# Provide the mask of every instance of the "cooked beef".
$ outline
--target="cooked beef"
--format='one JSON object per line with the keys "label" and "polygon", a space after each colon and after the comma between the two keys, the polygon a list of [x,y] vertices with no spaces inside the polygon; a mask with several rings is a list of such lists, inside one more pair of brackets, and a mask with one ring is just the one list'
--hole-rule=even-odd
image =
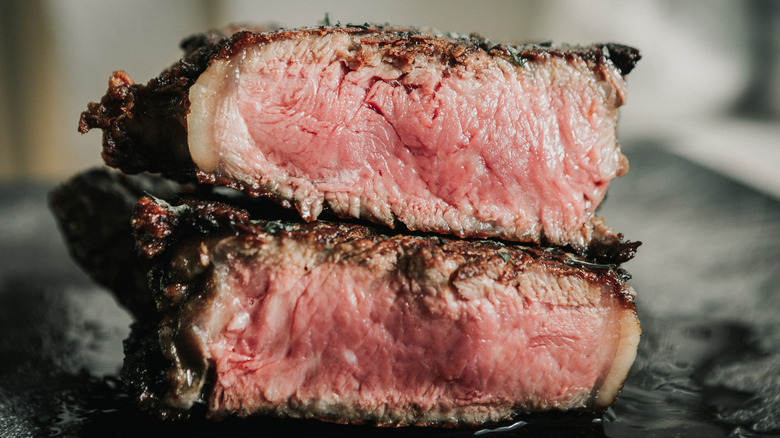
{"label": "cooked beef", "polygon": [[617,109],[625,100],[625,76],[640,57],[635,49],[615,44],[575,47],[495,45],[479,37],[450,37],[408,29],[350,26],[258,33],[244,30],[231,36],[214,33],[185,41],[186,57],[146,85],[135,84],[123,71],[113,74],[107,95],[81,115],[80,130],[103,129],[105,162],[126,172],[157,171],[171,177],[238,188],[254,196],[267,196],[288,207],[295,207],[305,220],[315,220],[326,207],[341,217],[359,217],[392,227],[401,222],[410,229],[450,234],[462,237],[496,237],[508,240],[570,246],[585,251],[593,236],[594,214],[611,180],[629,169],[615,138]]}
{"label": "cooked beef", "polygon": [[223,203],[189,199],[175,205],[144,196],[135,208],[132,223],[138,246],[154,266],[150,273],[161,322],[157,330],[138,328],[126,347],[128,356],[123,373],[144,406],[164,417],[185,415],[194,408],[213,418],[266,414],[385,425],[435,425],[476,424],[504,420],[520,413],[567,409],[601,410],[613,402],[635,356],[640,330],[625,273],[613,266],[598,265],[559,249],[417,235],[383,235],[380,229],[355,224],[320,221],[305,223],[255,218],[243,209]]}
{"label": "cooked beef", "polygon": [[[152,177],[127,177],[96,169],[69,181],[52,195],[52,204],[75,257],[96,279],[113,290],[139,321],[125,345],[127,356],[121,377],[144,407],[164,417],[187,415],[191,409],[202,409],[211,417],[264,413],[383,424],[471,424],[501,420],[519,413],[551,409],[600,409],[612,402],[633,360],[639,329],[624,271],[551,248],[456,240],[426,236],[383,235],[380,230],[359,225],[322,222],[306,224],[257,217],[286,217],[277,209],[252,203],[253,212],[213,200],[214,194],[201,194],[175,206],[143,197],[132,221],[138,247],[146,257],[142,262],[131,255],[129,208],[144,192],[169,197],[177,187]],[[151,288],[144,274],[151,268]]]}

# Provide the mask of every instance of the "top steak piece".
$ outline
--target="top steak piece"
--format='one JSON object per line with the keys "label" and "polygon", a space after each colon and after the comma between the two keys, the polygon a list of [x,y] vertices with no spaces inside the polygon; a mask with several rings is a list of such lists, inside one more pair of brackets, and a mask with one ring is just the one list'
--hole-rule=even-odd
{"label": "top steak piece", "polygon": [[256,196],[268,196],[287,206],[294,206],[305,220],[315,220],[326,206],[340,217],[360,217],[392,227],[402,222],[408,229],[475,237],[490,237],[586,249],[592,237],[594,212],[604,196],[609,182],[629,169],[616,140],[617,109],[625,101],[625,76],[640,57],[636,49],[614,44],[585,47],[520,46],[494,45],[481,37],[450,37],[408,29],[361,26],[338,26],[258,33],[245,30],[230,36],[213,33],[185,41],[186,57],[146,85],[135,84],[123,71],[113,74],[107,95],[81,115],[80,131],[101,128],[104,132],[104,160],[110,165],[130,173],[147,170],[183,180],[197,178],[200,182],[234,187]]}
{"label": "top steak piece", "polygon": [[561,249],[403,234],[383,235],[376,227],[321,221],[302,223],[256,218],[243,209],[223,203],[189,199],[174,205],[144,196],[135,207],[132,223],[137,244],[153,265],[150,276],[161,322],[151,337],[138,330],[129,342],[123,377],[136,389],[140,403],[164,417],[184,415],[192,408],[212,417],[264,414],[386,425],[471,425],[505,420],[522,413],[569,409],[602,410],[614,401],[634,359],[640,331],[633,303],[634,293],[621,269],[593,264]]}

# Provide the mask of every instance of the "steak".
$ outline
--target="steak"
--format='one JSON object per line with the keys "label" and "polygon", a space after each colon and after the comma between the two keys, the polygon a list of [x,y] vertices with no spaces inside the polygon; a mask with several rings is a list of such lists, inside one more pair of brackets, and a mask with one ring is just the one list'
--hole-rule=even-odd
{"label": "steak", "polygon": [[332,26],[258,33],[246,29],[231,35],[215,32],[186,40],[184,58],[146,85],[135,84],[124,72],[113,73],[106,96],[82,114],[79,130],[102,129],[104,162],[129,173],[155,171],[179,180],[229,186],[295,208],[306,221],[313,221],[327,208],[339,217],[363,218],[387,226],[466,237],[493,237],[514,241],[571,247],[584,254],[602,222],[594,216],[611,180],[629,170],[616,139],[617,108],[625,102],[625,78],[639,58],[637,50],[613,43],[582,47],[540,45],[498,46],[481,37],[446,36],[417,30],[374,26]]}
{"label": "steak", "polygon": [[384,425],[472,425],[504,420],[523,413],[553,410],[602,410],[614,401],[635,356],[640,330],[626,273],[612,265],[598,265],[565,250],[484,240],[472,241],[426,235],[382,234],[381,229],[354,223],[319,221],[309,223],[263,219],[233,205],[193,198],[174,203],[143,196],[135,208],[132,223],[138,248],[151,264],[150,279],[159,315],[159,326],[138,325],[128,343],[123,376],[144,407],[164,417],[181,417],[197,410],[212,418],[265,414]]}

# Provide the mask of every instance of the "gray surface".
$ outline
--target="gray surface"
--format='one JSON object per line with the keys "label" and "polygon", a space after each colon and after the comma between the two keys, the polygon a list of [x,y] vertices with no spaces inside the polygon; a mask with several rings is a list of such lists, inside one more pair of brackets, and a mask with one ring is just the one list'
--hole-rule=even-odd
{"label": "gray surface", "polygon": [[[529,418],[506,433],[513,436],[677,436],[685,437],[754,436],[757,430],[780,437],[780,269],[780,203],[648,144],[635,143],[627,150],[632,168],[628,175],[614,182],[602,213],[610,225],[631,239],[645,241],[636,259],[624,266],[633,274],[643,335],[638,358],[618,403],[603,419],[567,415]],[[316,422],[261,419],[218,423],[159,423],[137,412],[128,398],[118,389],[114,377],[121,363],[121,341],[127,335],[130,318],[105,291],[94,285],[70,260],[45,204],[46,185],[6,184],[0,187],[0,358],[0,436],[145,436],[167,434],[197,436],[251,436],[311,435],[355,436],[376,435],[419,436],[470,436],[475,431],[381,430],[322,424]]]}

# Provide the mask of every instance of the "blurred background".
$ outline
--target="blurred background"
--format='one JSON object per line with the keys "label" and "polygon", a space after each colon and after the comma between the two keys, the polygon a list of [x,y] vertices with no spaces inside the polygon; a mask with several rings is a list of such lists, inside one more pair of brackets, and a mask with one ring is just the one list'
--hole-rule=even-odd
{"label": "blurred background", "polygon": [[106,0],[5,0],[0,25],[0,179],[57,181],[100,161],[100,135],[97,131],[83,136],[76,132],[78,116],[88,102],[97,100],[104,94],[111,71],[123,69],[137,82],[144,83],[180,57],[179,40],[188,35],[235,22],[274,24],[284,26],[310,26],[321,22],[327,12],[333,22],[350,23],[374,22],[433,27],[461,33],[477,32],[493,40],[505,42],[548,41],[582,44],[610,41],[637,46],[645,57],[629,78],[629,99],[622,111],[621,138],[629,151],[632,138],[660,137],[668,148],[780,197],[780,173],[774,170],[780,159],[780,117],[780,2],[776,0],[695,0],[683,2],[669,0],[635,1],[601,0],[590,1],[534,0],[517,1],[411,0],[373,2],[352,0],[291,2],[235,0],[204,1]]}

